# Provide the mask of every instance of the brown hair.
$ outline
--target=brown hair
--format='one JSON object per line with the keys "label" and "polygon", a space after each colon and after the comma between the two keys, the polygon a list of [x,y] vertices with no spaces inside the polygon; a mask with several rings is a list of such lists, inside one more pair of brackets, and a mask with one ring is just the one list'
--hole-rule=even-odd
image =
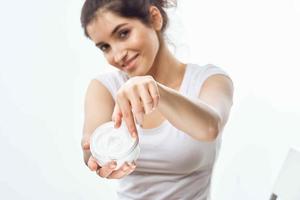
{"label": "brown hair", "polygon": [[84,30],[85,36],[89,37],[86,27],[96,16],[96,12],[101,9],[107,10],[112,12],[122,17],[131,18],[135,18],[139,20],[144,24],[148,26],[150,25],[150,21],[149,6],[152,5],[157,7],[161,13],[163,20],[163,24],[161,32],[164,32],[168,25],[168,18],[167,14],[164,9],[165,8],[173,7],[177,5],[176,0],[86,0],[82,8],[81,13],[81,25]]}

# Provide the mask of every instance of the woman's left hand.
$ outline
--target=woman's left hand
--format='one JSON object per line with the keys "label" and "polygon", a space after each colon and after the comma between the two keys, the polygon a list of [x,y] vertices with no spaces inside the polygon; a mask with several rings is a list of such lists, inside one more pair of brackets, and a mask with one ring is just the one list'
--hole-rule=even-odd
{"label": "woman's left hand", "polygon": [[123,117],[129,131],[133,137],[137,138],[137,132],[134,117],[137,121],[137,123],[142,124],[144,114],[148,114],[158,107],[159,100],[160,97],[157,83],[152,76],[146,75],[148,76],[139,76],[133,77],[126,82],[119,90],[116,95],[115,105],[112,117],[112,120],[115,121],[115,126],[116,128],[120,127]]}

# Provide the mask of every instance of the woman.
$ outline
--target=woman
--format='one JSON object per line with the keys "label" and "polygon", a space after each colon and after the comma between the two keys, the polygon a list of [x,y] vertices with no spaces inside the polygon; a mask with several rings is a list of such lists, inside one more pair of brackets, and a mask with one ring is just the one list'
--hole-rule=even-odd
{"label": "woman", "polygon": [[[164,32],[168,24],[168,19],[164,8],[177,3],[163,0],[86,0],[82,8],[81,21],[86,36],[93,41],[102,52],[110,65],[118,69],[117,71],[101,74],[91,81],[86,93],[85,106],[85,117],[82,144],[85,162],[89,168],[101,177],[112,179],[119,179],[119,187],[117,193],[120,199],[139,199],[144,200],[151,199],[205,199],[209,198],[210,183],[212,171],[219,148],[222,131],[228,119],[232,104],[233,90],[232,82],[228,75],[220,68],[213,65],[200,66],[193,64],[180,62],[168,49],[164,36]],[[97,126],[112,120],[115,122],[115,126],[119,127],[123,120],[133,137],[139,137],[141,152],[136,163],[126,163],[118,170],[114,170],[115,163],[111,162],[105,166],[99,166],[91,155],[89,149],[89,142],[90,136]],[[142,126],[141,130],[137,133],[135,120]]]}

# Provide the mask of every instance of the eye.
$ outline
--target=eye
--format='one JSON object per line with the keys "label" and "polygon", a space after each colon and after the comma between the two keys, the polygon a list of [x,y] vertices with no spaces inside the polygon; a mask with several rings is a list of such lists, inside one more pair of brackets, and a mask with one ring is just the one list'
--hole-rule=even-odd
{"label": "eye", "polygon": [[119,37],[122,38],[126,38],[128,35],[130,31],[127,29],[123,30],[119,32]]}
{"label": "eye", "polygon": [[102,45],[99,47],[101,51],[105,52],[109,49],[109,45],[105,44],[103,45]]}

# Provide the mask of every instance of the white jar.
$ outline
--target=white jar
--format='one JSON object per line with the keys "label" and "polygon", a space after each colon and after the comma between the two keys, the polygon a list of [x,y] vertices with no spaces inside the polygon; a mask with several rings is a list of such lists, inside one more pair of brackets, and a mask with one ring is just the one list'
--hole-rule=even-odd
{"label": "white jar", "polygon": [[90,149],[93,156],[96,160],[99,165],[102,166],[109,162],[113,160],[117,162],[117,166],[116,166],[115,170],[119,169],[126,161],[130,163],[137,160],[138,156],[139,156],[140,150],[138,138],[134,139],[130,134],[124,121],[123,121],[121,126],[118,128],[114,128],[114,121],[109,122],[105,123],[98,127],[93,133],[90,140]]}

